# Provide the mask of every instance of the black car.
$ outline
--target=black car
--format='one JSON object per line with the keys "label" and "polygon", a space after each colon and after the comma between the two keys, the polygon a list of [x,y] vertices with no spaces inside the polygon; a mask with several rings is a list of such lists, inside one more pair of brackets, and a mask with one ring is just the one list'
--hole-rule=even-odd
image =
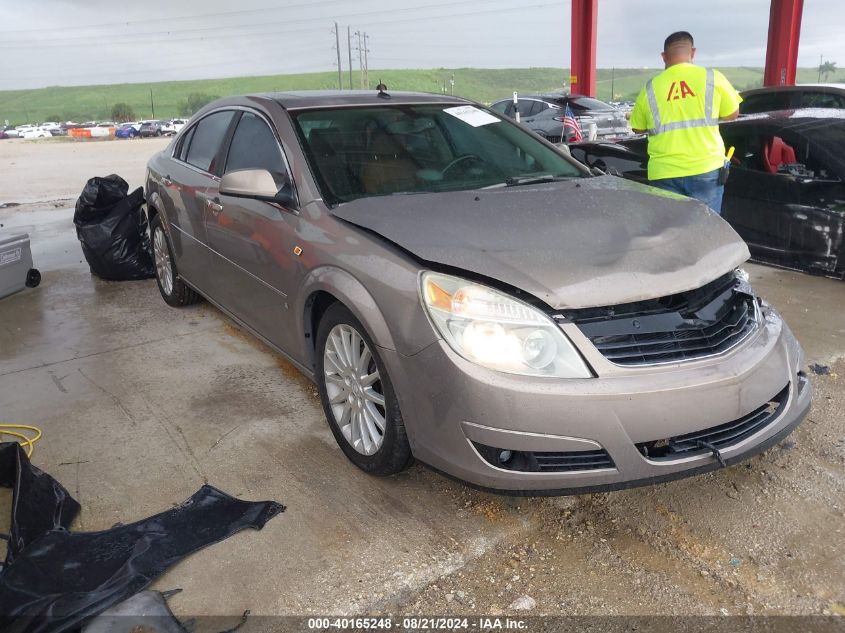
{"label": "black car", "polygon": [[163,132],[162,122],[158,121],[146,121],[141,124],[139,131],[139,136],[144,137],[161,136]]}
{"label": "black car", "polygon": [[739,108],[740,114],[752,114],[782,110],[806,108],[822,108],[845,109],[845,84],[808,84],[803,85],[766,87],[748,90],[741,93],[743,100]]}
{"label": "black car", "polygon": [[[845,144],[845,111],[806,109],[759,114],[720,124],[720,128],[726,147],[735,147],[730,174],[725,189],[722,214],[747,243],[755,260],[841,279],[845,277],[845,158],[841,149]],[[583,143],[569,146],[572,156],[589,166],[637,181],[647,182],[647,138],[641,137],[618,143]]]}
{"label": "black car", "polygon": [[582,135],[586,138],[588,128],[591,123],[595,123],[598,138],[611,138],[629,136],[630,130],[624,112],[609,104],[593,98],[581,95],[546,94],[531,96],[519,96],[515,105],[512,98],[498,101],[491,105],[491,109],[516,120],[516,111],[519,111],[521,123],[552,142],[574,141],[574,129],[564,130],[564,115],[568,104],[582,131]]}

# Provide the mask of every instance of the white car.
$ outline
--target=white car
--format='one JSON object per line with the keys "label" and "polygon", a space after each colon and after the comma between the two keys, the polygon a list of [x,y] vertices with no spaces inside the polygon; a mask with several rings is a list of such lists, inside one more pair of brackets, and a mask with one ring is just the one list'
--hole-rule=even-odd
{"label": "white car", "polygon": [[162,133],[165,135],[173,135],[178,134],[185,125],[187,121],[183,119],[174,119],[166,121],[162,124]]}
{"label": "white car", "polygon": [[49,138],[53,136],[50,131],[41,127],[30,125],[24,125],[16,128],[19,138],[30,139]]}

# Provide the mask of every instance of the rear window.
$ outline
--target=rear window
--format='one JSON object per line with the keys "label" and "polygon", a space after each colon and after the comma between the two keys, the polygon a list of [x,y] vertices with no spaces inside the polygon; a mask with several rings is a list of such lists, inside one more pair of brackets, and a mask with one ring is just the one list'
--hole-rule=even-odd
{"label": "rear window", "polygon": [[791,98],[791,93],[787,92],[773,92],[775,91],[755,94],[744,97],[739,109],[741,114],[751,114],[782,110],[790,108]]}
{"label": "rear window", "polygon": [[200,120],[196,126],[187,151],[186,162],[204,171],[215,173],[218,167],[216,159],[234,113],[233,111],[222,111],[207,116]]}
{"label": "rear window", "polygon": [[609,104],[593,98],[585,97],[578,97],[571,99],[571,103],[575,106],[586,110],[599,111],[613,111],[616,109]]}

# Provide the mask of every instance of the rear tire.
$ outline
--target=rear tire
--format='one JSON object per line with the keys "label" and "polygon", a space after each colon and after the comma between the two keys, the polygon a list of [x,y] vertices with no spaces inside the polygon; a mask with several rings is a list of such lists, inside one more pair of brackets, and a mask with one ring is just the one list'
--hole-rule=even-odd
{"label": "rear tire", "polygon": [[316,352],[316,378],[322,406],[332,432],[341,449],[350,461],[367,473],[382,476],[398,473],[411,465],[412,455],[397,398],[385,366],[372,340],[362,325],[342,303],[334,303],[324,314],[317,329]]}
{"label": "rear tire", "polygon": [[200,295],[182,281],[178,275],[170,242],[159,215],[155,215],[150,222],[154,260],[156,272],[156,280],[160,293],[167,304],[173,307],[182,307],[197,303],[201,300]]}

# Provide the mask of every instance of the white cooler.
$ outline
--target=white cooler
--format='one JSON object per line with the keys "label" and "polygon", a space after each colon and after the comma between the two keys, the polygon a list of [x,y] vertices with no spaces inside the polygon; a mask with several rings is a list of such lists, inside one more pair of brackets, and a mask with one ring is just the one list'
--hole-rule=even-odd
{"label": "white cooler", "polygon": [[35,287],[40,283],[41,275],[33,266],[28,234],[14,234],[10,235],[0,234],[0,299],[28,287]]}

